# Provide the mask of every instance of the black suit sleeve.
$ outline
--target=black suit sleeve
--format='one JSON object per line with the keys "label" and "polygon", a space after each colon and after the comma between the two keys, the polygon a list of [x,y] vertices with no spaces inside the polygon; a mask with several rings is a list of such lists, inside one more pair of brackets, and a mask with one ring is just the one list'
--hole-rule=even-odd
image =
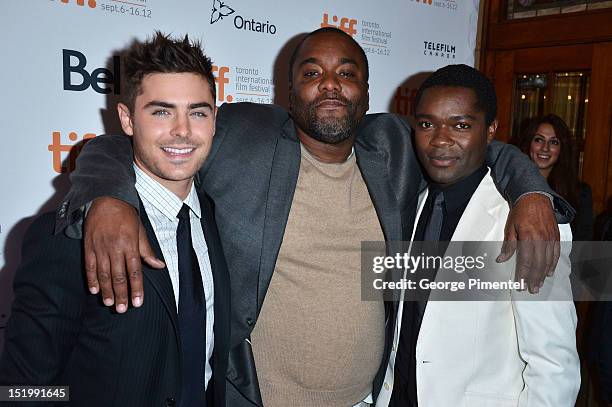
{"label": "black suit sleeve", "polygon": [[571,205],[552,190],[546,181],[540,174],[538,170],[531,160],[515,146],[503,143],[494,140],[488,147],[486,160],[488,165],[491,169],[491,174],[500,193],[513,205],[522,195],[532,192],[544,192],[550,194],[553,198],[555,212],[559,223],[569,223],[573,219],[575,212]]}
{"label": "black suit sleeve", "polygon": [[38,218],[29,229],[24,240],[22,252],[22,262],[15,274],[14,287],[14,298],[11,314],[6,328],[4,349],[0,359],[0,385],[14,384],[39,385],[55,383],[66,365],[81,328],[81,316],[86,298],[84,279],[81,275],[81,241],[66,238],[63,234],[53,235],[54,215],[50,213]]}

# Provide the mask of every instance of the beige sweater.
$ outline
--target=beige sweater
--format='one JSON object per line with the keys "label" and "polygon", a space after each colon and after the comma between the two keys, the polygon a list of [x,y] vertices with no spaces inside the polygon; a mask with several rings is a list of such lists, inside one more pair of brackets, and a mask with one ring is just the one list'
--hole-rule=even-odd
{"label": "beige sweater", "polygon": [[273,276],[265,298],[262,310],[252,334],[252,344],[263,401],[266,407],[353,406],[372,392],[372,382],[381,362],[384,345],[384,302],[361,302],[360,273],[360,242],[368,240],[384,240],[383,233],[367,189],[353,155],[343,164],[328,164],[319,162],[302,147],[301,165],[288,221]]}

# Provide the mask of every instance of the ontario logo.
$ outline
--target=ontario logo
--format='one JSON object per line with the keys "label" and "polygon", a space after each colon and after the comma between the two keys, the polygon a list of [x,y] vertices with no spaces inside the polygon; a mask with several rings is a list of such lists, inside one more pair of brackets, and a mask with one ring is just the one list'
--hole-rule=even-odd
{"label": "ontario logo", "polygon": [[228,17],[233,15],[233,25],[235,29],[255,32],[273,35],[277,33],[277,27],[267,20],[264,22],[254,18],[246,17],[237,13],[230,5],[220,0],[213,0],[212,13],[211,11],[210,25],[224,20],[224,17]]}
{"label": "ontario logo", "polygon": [[[96,8],[97,4],[96,0],[88,0],[87,3],[88,7],[91,8]],[[85,0],[78,0],[74,1],[78,6],[84,6],[85,4]],[[70,0],[60,0],[60,3],[64,3],[65,4],[70,3]]]}

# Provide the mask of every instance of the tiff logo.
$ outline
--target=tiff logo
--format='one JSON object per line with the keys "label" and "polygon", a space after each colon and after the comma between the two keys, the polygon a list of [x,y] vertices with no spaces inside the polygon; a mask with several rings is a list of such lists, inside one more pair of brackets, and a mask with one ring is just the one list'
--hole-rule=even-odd
{"label": "tiff logo", "polygon": [[321,28],[330,27],[337,28],[343,31],[352,36],[354,36],[357,32],[355,27],[357,24],[357,20],[351,18],[343,17],[339,20],[338,16],[334,15],[332,17],[332,23],[329,22],[329,17],[328,13],[323,13],[323,20],[320,26]]}
{"label": "tiff logo", "polygon": [[[52,153],[52,160],[53,168],[56,173],[62,173],[74,171],[76,164],[76,159],[85,143],[97,135],[93,133],[87,133],[83,135],[82,139],[85,142],[78,146],[74,146],[79,138],[76,132],[70,132],[68,135],[69,140],[73,142],[73,144],[62,144],[61,137],[61,133],[58,131],[52,131],[52,143],[48,145],[48,151]],[[67,153],[69,158],[67,167],[62,166],[62,160],[65,155]]]}
{"label": "tiff logo", "polygon": [[[87,3],[87,4],[89,8],[96,8],[97,4],[95,0],[88,0]],[[76,4],[80,6],[84,6],[85,1],[83,0],[75,0]],[[70,2],[70,0],[60,0],[60,2],[66,4]]]}
{"label": "tiff logo", "polygon": [[226,85],[229,85],[230,79],[226,75],[229,71],[229,67],[223,66],[217,66],[213,65],[212,69],[215,77],[215,81],[217,85],[217,100],[222,103],[225,102],[233,102],[233,96],[228,94],[226,97]]}
{"label": "tiff logo", "polygon": [[414,113],[413,111],[417,92],[417,88],[402,87],[398,87],[394,96],[393,101],[393,112],[405,116],[410,116]]}

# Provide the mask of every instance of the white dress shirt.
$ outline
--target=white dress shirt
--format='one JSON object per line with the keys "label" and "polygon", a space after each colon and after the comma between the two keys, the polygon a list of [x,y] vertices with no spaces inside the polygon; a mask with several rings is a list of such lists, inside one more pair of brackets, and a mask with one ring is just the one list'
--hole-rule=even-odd
{"label": "white dress shirt", "polygon": [[200,221],[201,215],[201,209],[198,197],[193,182],[188,197],[183,202],[179,197],[155,180],[134,164],[136,179],[136,189],[140,197],[161,249],[171,280],[174,293],[176,307],[178,313],[179,291],[178,255],[176,237],[179,220],[177,216],[184,203],[190,207],[190,219],[192,242],[197,258],[201,273],[206,303],[206,343],[202,345],[206,347],[205,382],[205,389],[212,375],[210,360],[213,352],[214,340],[214,288],[212,271],[207,246]]}

